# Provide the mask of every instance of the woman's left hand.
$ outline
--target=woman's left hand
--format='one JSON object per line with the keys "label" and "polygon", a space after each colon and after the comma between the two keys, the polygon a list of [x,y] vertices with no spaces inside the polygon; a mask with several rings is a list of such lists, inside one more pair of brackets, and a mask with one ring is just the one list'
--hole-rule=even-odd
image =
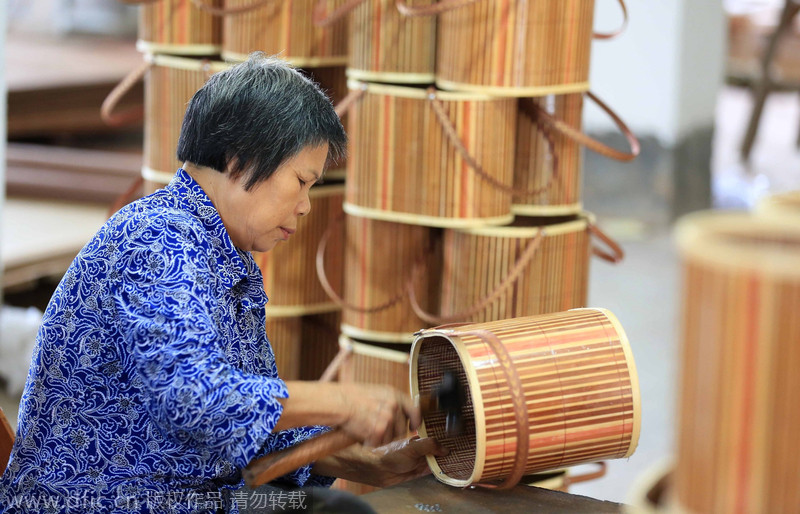
{"label": "woman's left hand", "polygon": [[426,455],[445,456],[450,452],[433,438],[420,439],[418,435],[407,439],[399,440],[370,451],[375,457],[373,468],[362,475],[362,480],[370,485],[381,487],[389,486],[426,475],[431,472],[427,464]]}

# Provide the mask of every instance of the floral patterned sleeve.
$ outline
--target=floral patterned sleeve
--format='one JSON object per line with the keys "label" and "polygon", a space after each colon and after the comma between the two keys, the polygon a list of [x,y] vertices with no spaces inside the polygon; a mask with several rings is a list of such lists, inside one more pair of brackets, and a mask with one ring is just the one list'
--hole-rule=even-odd
{"label": "floral patterned sleeve", "polygon": [[[227,312],[219,288],[218,271],[213,268],[214,261],[201,242],[192,239],[192,228],[181,225],[172,228],[168,220],[165,226],[150,226],[129,239],[130,247],[122,253],[117,265],[120,275],[119,286],[115,294],[117,310],[134,367],[143,383],[147,410],[166,435],[184,444],[208,450],[219,455],[237,467],[243,467],[256,456],[272,432],[282,412],[278,399],[287,397],[288,393],[282,380],[244,372],[231,364],[225,350],[227,337],[232,335],[223,327],[226,322],[235,324],[235,319],[226,319],[232,315],[247,315],[241,312]],[[165,233],[179,235],[164,238]],[[243,308],[233,302],[233,309]]]}

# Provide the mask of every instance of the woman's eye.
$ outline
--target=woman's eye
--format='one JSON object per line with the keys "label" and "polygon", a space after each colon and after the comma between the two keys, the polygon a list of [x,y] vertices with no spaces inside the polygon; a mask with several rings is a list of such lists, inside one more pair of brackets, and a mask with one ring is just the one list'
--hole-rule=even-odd
{"label": "woman's eye", "polygon": [[303,187],[305,186],[307,182],[302,179],[303,178],[298,178],[299,182],[302,188]]}

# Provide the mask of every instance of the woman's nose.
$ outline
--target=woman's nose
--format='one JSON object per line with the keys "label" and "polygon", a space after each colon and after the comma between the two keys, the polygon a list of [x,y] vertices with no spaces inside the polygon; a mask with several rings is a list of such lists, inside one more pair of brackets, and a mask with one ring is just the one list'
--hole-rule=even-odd
{"label": "woman's nose", "polygon": [[303,197],[297,206],[297,212],[298,216],[304,216],[308,214],[311,209],[311,205],[309,196],[307,192],[303,194]]}

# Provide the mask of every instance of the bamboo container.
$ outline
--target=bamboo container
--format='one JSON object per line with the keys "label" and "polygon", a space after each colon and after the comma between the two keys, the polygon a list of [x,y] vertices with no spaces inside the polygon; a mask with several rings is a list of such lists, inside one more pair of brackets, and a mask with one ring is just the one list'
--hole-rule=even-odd
{"label": "bamboo container", "polygon": [[594,8],[594,0],[514,1],[478,0],[440,13],[437,37],[436,84],[442,89],[480,92],[495,95],[524,97],[580,92],[588,89],[590,54]]}
{"label": "bamboo container", "polygon": [[319,380],[339,351],[338,339],[340,335],[341,311],[330,312],[303,316],[301,343],[302,348],[301,357],[300,380]]}
{"label": "bamboo container", "polygon": [[[222,24],[219,18],[206,11],[200,9],[190,0],[157,0],[142,3],[139,8],[138,39],[136,45],[138,50],[145,53],[159,53],[181,55],[209,56],[220,53],[222,37]],[[223,0],[206,0],[211,7],[219,7]]]}
{"label": "bamboo container", "polygon": [[[325,27],[317,27],[313,22],[313,16],[316,0],[275,0],[249,10],[225,16],[222,34],[222,58],[231,61],[244,61],[252,51],[262,51],[269,55],[277,55],[299,67],[321,67],[346,65],[348,56],[348,23],[344,21]],[[249,5],[253,4],[253,0],[225,0],[225,7],[229,9],[242,9]],[[339,7],[347,0],[322,0],[330,10]]]}
{"label": "bamboo container", "polygon": [[434,437],[451,451],[446,457],[428,456],[428,462],[436,478],[446,484],[461,487],[479,483],[504,488],[511,488],[525,475],[603,459],[629,457],[634,451],[638,442],[641,420],[638,380],[632,353],[623,329],[613,314],[604,309],[578,309],[559,313],[462,326],[455,329],[435,328],[417,334],[411,350],[411,395],[426,396],[448,370],[455,371],[466,397],[462,410],[462,432],[454,438],[445,433],[444,414],[432,413],[424,416],[419,435]]}
{"label": "bamboo container", "polygon": [[[432,17],[420,17],[410,18],[402,15],[395,6],[395,0],[369,0],[361,3],[353,9],[350,19],[350,56],[347,73],[348,77],[365,81],[401,84],[433,84],[435,75],[436,19]],[[425,6],[433,4],[433,0],[413,0],[408,3],[415,6]]]}
{"label": "bamboo container", "polygon": [[768,196],[761,199],[756,205],[755,214],[760,217],[766,217],[787,220],[794,219],[796,223],[800,223],[800,194],[800,190],[797,190]]}
{"label": "bamboo container", "polygon": [[302,325],[302,317],[286,317],[274,316],[268,304],[266,308],[267,317],[266,324],[266,332],[271,345],[280,378],[284,380],[299,380],[301,367]]}
{"label": "bamboo container", "polygon": [[343,266],[343,249],[344,227],[338,223],[331,226],[332,221],[342,216],[342,200],[344,193],[344,185],[314,186],[309,193],[312,214],[298,218],[297,230],[292,240],[277,246],[269,252],[252,252],[263,276],[264,288],[269,297],[269,310],[276,316],[295,316],[340,310],[339,306],[330,299],[317,278],[315,259],[317,248],[322,237],[330,225],[333,232],[329,237],[328,248],[326,254],[329,266],[328,279],[334,287],[340,290],[342,286]]}
{"label": "bamboo container", "polygon": [[690,512],[772,513],[795,512],[800,504],[800,439],[798,435],[797,393],[800,389],[800,317],[800,226],[793,220],[779,221],[748,216],[743,213],[704,212],[682,218],[676,229],[676,238],[683,260],[682,361],[676,466],[674,475],[675,501],[680,508]]}
{"label": "bamboo container", "polygon": [[[419,303],[427,309],[432,309],[438,303],[438,277],[441,264],[441,245],[439,232],[427,227],[394,223],[347,215],[346,220],[344,260],[344,304],[341,331],[352,338],[381,342],[412,341],[414,332],[428,325],[413,313],[408,297],[407,290],[409,281],[414,278],[414,287],[422,298]],[[415,278],[411,271],[418,269]],[[334,268],[326,263],[327,270]]]}
{"label": "bamboo container", "polygon": [[[589,212],[579,216],[564,218],[518,218],[512,226],[468,229],[445,230],[444,243],[440,316],[425,320],[432,323],[459,322],[481,322],[556,312],[586,306],[588,290],[592,234],[599,234],[605,242],[611,240],[596,227],[594,216]],[[623,258],[622,250],[612,241],[613,255],[598,251],[598,255],[616,263]]]}
{"label": "bamboo container", "polygon": [[469,93],[451,93],[417,88],[371,84],[349,81],[350,90],[361,91],[361,96],[350,106],[348,128],[351,143],[348,163],[345,211],[351,214],[396,222],[442,227],[458,227],[506,224],[514,218],[510,212],[515,138],[516,101]]}

